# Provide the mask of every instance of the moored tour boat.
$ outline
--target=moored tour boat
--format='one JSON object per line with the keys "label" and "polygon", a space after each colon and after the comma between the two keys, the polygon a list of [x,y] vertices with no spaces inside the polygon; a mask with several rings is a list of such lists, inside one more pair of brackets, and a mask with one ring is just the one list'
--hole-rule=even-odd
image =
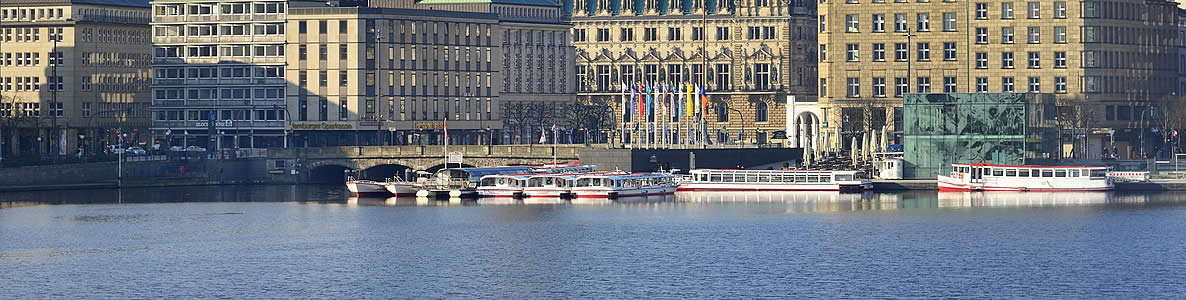
{"label": "moored tour boat", "polygon": [[1041,166],[1019,165],[1001,165],[982,163],[973,164],[952,164],[952,170],[948,176],[938,175],[938,187],[940,191],[1034,191],[1053,192],[1076,191],[1105,191],[1112,190],[1114,186],[1112,179],[1108,177],[1108,167],[1088,166]]}
{"label": "moored tour boat", "polygon": [[408,196],[413,196],[422,189],[422,185],[416,183],[404,181],[398,178],[391,179],[387,182],[383,184],[384,187],[388,192],[397,197]]}
{"label": "moored tour boat", "polygon": [[388,190],[384,187],[384,183],[368,180],[356,180],[352,178],[345,183],[349,191],[357,195],[384,195],[389,194]]}
{"label": "moored tour boat", "polygon": [[696,169],[689,171],[690,176],[681,181],[678,191],[836,191],[849,190],[856,191],[872,189],[872,182],[863,171],[792,170],[741,170],[719,169]]}
{"label": "moored tour boat", "polygon": [[635,173],[633,174],[591,174],[578,176],[571,191],[574,198],[616,198],[638,196],[665,195],[674,193],[678,185],[676,184],[672,174],[668,173]]}
{"label": "moored tour boat", "polygon": [[570,197],[571,189],[575,181],[581,174],[542,174],[531,176],[527,181],[526,185],[523,189],[523,194],[525,197],[538,198],[563,198]]}
{"label": "moored tour boat", "polygon": [[528,174],[498,174],[494,175],[487,175],[482,177],[476,190],[479,197],[490,198],[519,198],[522,194],[523,189],[527,180],[532,175]]}

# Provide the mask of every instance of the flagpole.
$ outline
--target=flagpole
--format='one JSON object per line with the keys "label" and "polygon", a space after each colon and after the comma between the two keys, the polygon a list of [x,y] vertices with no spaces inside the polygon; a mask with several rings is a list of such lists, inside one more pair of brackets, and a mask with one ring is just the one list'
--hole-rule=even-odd
{"label": "flagpole", "polygon": [[448,146],[449,142],[448,141],[447,120],[447,116],[446,116],[443,122],[444,140],[444,169],[449,169],[448,154]]}

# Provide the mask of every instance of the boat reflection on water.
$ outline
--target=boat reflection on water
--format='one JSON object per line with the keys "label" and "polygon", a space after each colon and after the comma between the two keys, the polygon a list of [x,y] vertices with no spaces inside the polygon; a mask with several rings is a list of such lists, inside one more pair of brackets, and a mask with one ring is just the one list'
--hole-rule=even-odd
{"label": "boat reflection on water", "polygon": [[766,205],[782,203],[787,205],[787,210],[793,212],[827,212],[850,211],[883,210],[895,210],[899,209],[903,194],[887,193],[880,194],[871,192],[851,193],[844,193],[833,191],[798,191],[794,192],[683,192],[675,194],[679,202],[698,203],[758,204]]}
{"label": "boat reflection on water", "polygon": [[412,197],[390,197],[386,198],[368,197],[357,197],[351,196],[346,199],[347,206],[447,206],[470,205],[475,205],[479,203],[471,199],[464,200],[457,198],[452,198],[448,200],[440,200]]}
{"label": "boat reflection on water", "polygon": [[1117,194],[1113,192],[939,192],[937,196],[938,200],[938,207],[943,208],[999,207],[1045,207],[1084,206],[1117,204],[1145,204],[1148,200],[1148,196],[1143,194]]}

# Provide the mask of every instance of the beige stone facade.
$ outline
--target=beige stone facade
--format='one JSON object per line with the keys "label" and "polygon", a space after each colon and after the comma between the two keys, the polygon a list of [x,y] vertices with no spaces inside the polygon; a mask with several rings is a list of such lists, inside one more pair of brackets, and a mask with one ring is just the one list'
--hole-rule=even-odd
{"label": "beige stone facade", "polygon": [[[604,135],[619,143],[643,143],[647,140],[678,144],[688,143],[688,127],[705,129],[713,143],[770,143],[786,131],[787,96],[794,96],[801,101],[814,101],[816,76],[814,2],[740,1],[644,1],[637,8],[635,1],[593,0],[572,2],[573,37],[576,48],[577,80],[580,101],[611,105],[615,111],[615,129],[603,131]],[[704,87],[710,99],[705,125],[689,117],[671,118],[662,115],[655,124],[660,133],[666,122],[670,138],[663,139],[633,128],[650,128],[652,121],[624,115],[621,104],[622,84],[692,84]]]}
{"label": "beige stone facade", "polygon": [[[867,131],[860,119],[872,115],[874,130],[884,128],[899,134],[889,142],[900,142],[901,116],[894,113],[901,107],[902,93],[986,92],[1053,93],[1062,105],[1087,107],[1088,127],[1133,128],[1149,127],[1138,120],[1176,89],[1177,39],[1174,1],[1048,1],[954,0],[828,0],[820,3],[819,18],[820,102],[828,110],[825,148],[848,148],[839,142]],[[874,106],[874,114],[862,112]]]}
{"label": "beige stone facade", "polygon": [[0,139],[4,157],[9,158],[44,156],[48,154],[76,157],[82,147],[84,154],[102,151],[103,147],[116,142],[116,132],[129,134],[129,141],[136,140],[149,126],[149,67],[150,59],[149,8],[147,2],[61,1],[39,1],[3,0],[0,6],[0,121]]}
{"label": "beige stone facade", "polygon": [[439,144],[444,142],[443,122],[448,119],[450,144],[512,143],[510,134],[503,134],[508,122],[503,110],[514,103],[542,103],[556,107],[574,102],[575,94],[572,72],[573,50],[567,36],[569,25],[561,19],[559,5],[515,5],[499,1],[480,3],[455,3],[451,1],[389,1],[370,4],[403,8],[345,7],[319,8],[291,8],[288,17],[287,77],[289,82],[288,106],[295,113],[289,121],[296,146],[368,144]]}

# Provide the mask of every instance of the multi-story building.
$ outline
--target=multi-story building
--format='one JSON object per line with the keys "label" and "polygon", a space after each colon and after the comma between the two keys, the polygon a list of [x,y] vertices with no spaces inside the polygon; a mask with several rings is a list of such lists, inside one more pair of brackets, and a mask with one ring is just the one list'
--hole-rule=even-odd
{"label": "multi-story building", "polygon": [[[1177,58],[1176,3],[1162,0],[1074,1],[934,0],[828,0],[820,2],[818,51],[820,60],[819,96],[822,105],[829,109],[825,121],[823,148],[849,148],[851,139],[878,130],[897,132],[884,143],[900,143],[902,94],[916,93],[1053,93],[1059,103],[1064,127],[1079,128],[1074,135],[1091,135],[1086,157],[1098,157],[1114,137],[1122,153],[1130,137],[1140,136],[1143,128],[1148,128],[1156,104],[1175,91]],[[1117,131],[1095,130],[1090,128],[1113,128]]]}
{"label": "multi-story building", "polygon": [[[703,87],[710,99],[705,124],[688,117],[657,120],[657,128],[701,128],[714,143],[748,142],[763,143],[783,134],[787,121],[782,112],[787,110],[787,96],[795,96],[797,101],[814,102],[816,75],[814,1],[778,1],[688,0],[682,1],[564,0],[566,7],[570,7],[574,27],[572,35],[577,48],[576,69],[579,101],[614,106],[616,130],[608,133],[615,142],[637,143],[645,140],[635,127],[648,128],[653,122],[623,114],[621,102],[622,84],[691,84]],[[678,144],[690,142],[688,129],[668,130],[671,137],[661,140],[648,133],[648,139]]]}
{"label": "multi-story building", "polygon": [[479,1],[427,0],[417,1],[374,1],[354,7],[291,8],[288,17],[288,67],[290,126],[298,146],[398,144],[443,144],[443,126],[447,118],[451,144],[507,143],[512,136],[502,128],[519,125],[503,115],[506,108],[528,103],[555,106],[574,102],[572,48],[567,37],[570,26],[561,17],[559,4],[548,1]]}
{"label": "multi-story building", "polygon": [[196,145],[214,148],[280,147],[285,144],[285,121],[289,116],[285,102],[287,83],[284,78],[286,30],[285,25],[288,1],[279,0],[236,1],[153,0],[152,4],[153,58],[152,66],[154,75],[152,88],[153,134],[174,146]]}
{"label": "multi-story building", "polygon": [[33,157],[48,154],[72,156],[100,151],[107,144],[116,142],[116,133],[128,134],[128,140],[135,140],[138,134],[148,128],[150,38],[148,25],[149,11],[148,1],[68,0],[1,0],[0,5],[0,146],[0,153],[4,158]]}

